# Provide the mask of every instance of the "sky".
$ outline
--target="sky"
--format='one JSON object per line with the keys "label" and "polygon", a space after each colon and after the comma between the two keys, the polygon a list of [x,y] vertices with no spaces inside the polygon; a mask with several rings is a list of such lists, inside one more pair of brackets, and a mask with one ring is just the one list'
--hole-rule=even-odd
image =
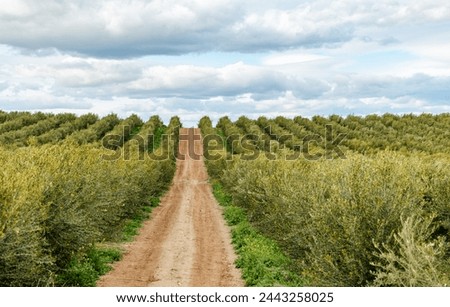
{"label": "sky", "polygon": [[280,116],[347,115],[422,113],[437,113],[450,112],[450,2],[446,0],[423,1],[383,0],[298,1],[246,0],[107,0],[0,0],[0,109],[53,112],[96,113],[102,116],[112,113],[125,117],[135,113],[145,120],[156,113],[166,122],[174,115],[179,115],[185,126],[195,126],[204,114],[215,120],[226,115],[236,120],[241,114],[251,118]]}

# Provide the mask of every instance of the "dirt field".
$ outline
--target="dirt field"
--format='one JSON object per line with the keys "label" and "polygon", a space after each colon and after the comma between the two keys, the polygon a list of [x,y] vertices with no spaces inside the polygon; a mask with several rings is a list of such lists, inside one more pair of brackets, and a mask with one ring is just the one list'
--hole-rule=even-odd
{"label": "dirt field", "polygon": [[106,275],[98,282],[98,286],[243,286],[240,271],[234,267],[235,256],[231,243],[230,234],[221,214],[221,209],[214,199],[204,163],[202,157],[202,146],[199,129],[188,129],[182,128],[180,132],[180,153],[186,157],[177,161],[177,169],[172,186],[161,202],[160,206],[153,210],[151,217],[144,225],[134,242],[127,246],[127,251],[122,260],[116,263],[112,271]]}

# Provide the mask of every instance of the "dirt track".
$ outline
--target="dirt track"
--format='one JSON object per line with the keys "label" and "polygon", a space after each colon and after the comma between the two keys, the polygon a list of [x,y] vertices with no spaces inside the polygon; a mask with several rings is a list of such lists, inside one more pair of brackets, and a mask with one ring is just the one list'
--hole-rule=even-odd
{"label": "dirt track", "polygon": [[228,227],[225,225],[220,208],[213,197],[204,163],[202,157],[202,147],[199,129],[188,129],[182,128],[180,132],[180,153],[186,157],[177,161],[177,169],[173,183],[170,189],[156,209],[152,213],[151,219],[146,222],[134,242],[129,245],[126,253],[121,261],[116,263],[112,271],[100,279],[97,286],[243,286],[240,271],[234,267],[235,256],[232,246]]}

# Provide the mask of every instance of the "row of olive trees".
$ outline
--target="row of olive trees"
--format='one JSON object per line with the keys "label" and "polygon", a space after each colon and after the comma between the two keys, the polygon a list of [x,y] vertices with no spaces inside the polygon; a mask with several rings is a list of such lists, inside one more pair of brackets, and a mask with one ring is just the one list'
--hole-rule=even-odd
{"label": "row of olive trees", "polygon": [[62,141],[68,136],[77,131],[83,130],[94,124],[99,120],[97,115],[90,113],[88,114],[82,115],[76,118],[75,120],[66,122],[62,124],[56,129],[52,129],[47,132],[29,140],[29,143],[38,145],[47,144],[55,144]]}
{"label": "row of olive trees", "polygon": [[120,120],[116,114],[111,114],[104,117],[93,124],[88,126],[87,128],[82,130],[76,131],[68,136],[65,140],[65,142],[79,144],[79,145],[84,144],[88,144],[96,142],[101,140],[104,135],[110,131],[120,123]]}
{"label": "row of olive trees", "polygon": [[323,136],[325,125],[331,124],[336,133],[347,134],[347,137],[343,140],[342,145],[347,147],[348,149],[362,153],[375,153],[387,149],[408,152],[412,151],[430,153],[449,153],[450,145],[448,135],[448,128],[450,125],[450,114],[443,114],[433,115],[429,114],[413,115],[412,114],[402,115],[385,114],[381,116],[375,115],[369,115],[364,117],[351,115],[344,117],[334,115],[327,117],[315,116],[310,119],[298,116],[291,120],[283,118],[277,118],[278,123],[287,126],[293,127],[292,122],[293,124],[304,128],[310,133],[317,134]]}
{"label": "row of olive trees", "polygon": [[430,159],[419,157],[408,157],[393,153],[384,153],[371,157],[350,154],[346,160],[337,159],[313,162],[304,160],[290,161],[279,160],[270,161],[262,157],[251,161],[237,158],[230,162],[221,179],[236,204],[246,209],[251,221],[268,236],[277,240],[288,254],[296,261],[299,272],[313,285],[326,286],[357,286],[376,285],[399,286],[417,286],[448,285],[450,268],[449,258],[450,228],[450,158]]}
{"label": "row of olive trees", "polygon": [[76,115],[68,113],[63,113],[61,114],[53,115],[43,120],[41,120],[34,124],[22,127],[21,129],[6,132],[0,135],[0,144],[5,145],[11,144],[17,146],[27,146],[31,144],[29,144],[30,138],[41,135],[50,131],[58,129],[61,125],[66,124],[70,124],[77,119]]}
{"label": "row of olive trees", "polygon": [[[8,121],[11,121],[24,116],[28,117],[33,114],[32,113],[25,111],[12,111],[8,112],[1,110],[0,111],[0,124],[2,124]],[[39,116],[43,115],[43,113],[39,112],[38,111]]]}
{"label": "row of olive trees", "polygon": [[[366,154],[373,154],[385,150],[403,151],[404,153],[413,152],[436,153],[450,153],[449,129],[450,125],[450,114],[431,115],[427,114],[417,115],[401,115],[386,114],[381,116],[376,115],[360,116],[349,115],[345,118],[337,115],[332,115],[327,117],[317,116],[310,118],[298,116],[292,119],[281,117],[270,119],[263,117],[253,120],[243,116],[234,121],[227,117],[220,118],[217,124],[220,132],[227,138],[231,135],[240,134],[247,138],[257,136],[259,140],[264,140],[256,144],[261,149],[267,149],[265,138],[269,138],[290,149],[301,151],[304,139],[317,140],[311,143],[314,147],[326,149],[327,144],[322,141],[330,137],[328,129],[332,129],[333,139],[340,135],[344,136],[339,144],[343,149]],[[228,144],[228,149],[239,154],[244,151],[239,145]]]}
{"label": "row of olive trees", "polygon": [[13,112],[9,113],[4,113],[2,117],[2,121],[0,124],[0,135],[7,132],[11,131],[18,130],[26,126],[34,124],[38,122],[54,115],[42,113],[42,112],[35,113],[33,114],[29,112]]}
{"label": "row of olive trees", "polygon": [[[310,285],[343,286],[379,285],[384,286],[416,286],[447,285],[450,281],[450,245],[450,159],[447,155],[431,156],[423,154],[408,155],[392,152],[384,152],[369,156],[365,156],[346,151],[346,159],[313,160],[299,159],[288,161],[282,156],[293,154],[288,150],[277,150],[277,159],[271,160],[261,155],[255,159],[243,159],[232,147],[228,146],[235,155],[231,158],[222,153],[222,159],[206,161],[210,175],[220,180],[237,205],[245,208],[252,223],[268,236],[277,241],[295,262],[298,271]],[[320,125],[328,123],[328,119],[318,118],[311,120],[298,118],[294,121],[279,117],[275,121],[261,118],[256,121],[262,129],[268,123],[277,123],[276,128],[270,135],[288,130],[301,137],[313,131],[320,133]],[[237,133],[237,127],[227,118],[221,118],[215,130],[209,118],[205,117],[199,123],[203,134],[227,135],[231,131]],[[444,117],[427,119],[438,122],[443,121]],[[423,120],[413,116],[407,120]],[[393,121],[401,121],[402,117],[394,117]],[[241,131],[249,130],[241,124]],[[334,117],[334,121],[344,120]],[[240,123],[247,122],[239,118]]]}
{"label": "row of olive trees", "polygon": [[[74,259],[82,258],[92,247],[95,243],[120,238],[124,223],[150,204],[152,198],[160,195],[169,185],[175,170],[174,159],[156,160],[147,157],[138,160],[133,153],[130,159],[105,160],[105,156],[109,155],[113,152],[96,144],[79,145],[75,138],[56,145],[50,144],[25,148],[8,149],[0,147],[0,164],[2,168],[0,175],[0,286],[15,286],[58,285],[60,275],[64,275]],[[106,131],[116,120],[116,116],[110,116],[93,124],[89,129],[81,130],[90,141],[95,140]],[[178,118],[174,118],[166,129],[174,135],[168,149],[175,153],[176,133],[180,124]]]}

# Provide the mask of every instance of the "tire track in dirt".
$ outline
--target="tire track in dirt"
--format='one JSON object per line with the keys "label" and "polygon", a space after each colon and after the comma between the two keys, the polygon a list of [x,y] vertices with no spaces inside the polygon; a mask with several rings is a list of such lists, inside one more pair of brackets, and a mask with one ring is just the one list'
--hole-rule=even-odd
{"label": "tire track in dirt", "polygon": [[236,257],[231,244],[230,232],[223,219],[221,209],[214,198],[202,156],[203,150],[199,129],[191,129],[181,128],[180,133],[180,156],[177,162],[177,168],[171,188],[162,199],[160,205],[152,211],[151,219],[145,222],[134,242],[127,246],[127,250],[122,260],[114,264],[112,271],[102,277],[98,282],[98,286],[244,286],[239,270],[235,268],[234,262]]}

